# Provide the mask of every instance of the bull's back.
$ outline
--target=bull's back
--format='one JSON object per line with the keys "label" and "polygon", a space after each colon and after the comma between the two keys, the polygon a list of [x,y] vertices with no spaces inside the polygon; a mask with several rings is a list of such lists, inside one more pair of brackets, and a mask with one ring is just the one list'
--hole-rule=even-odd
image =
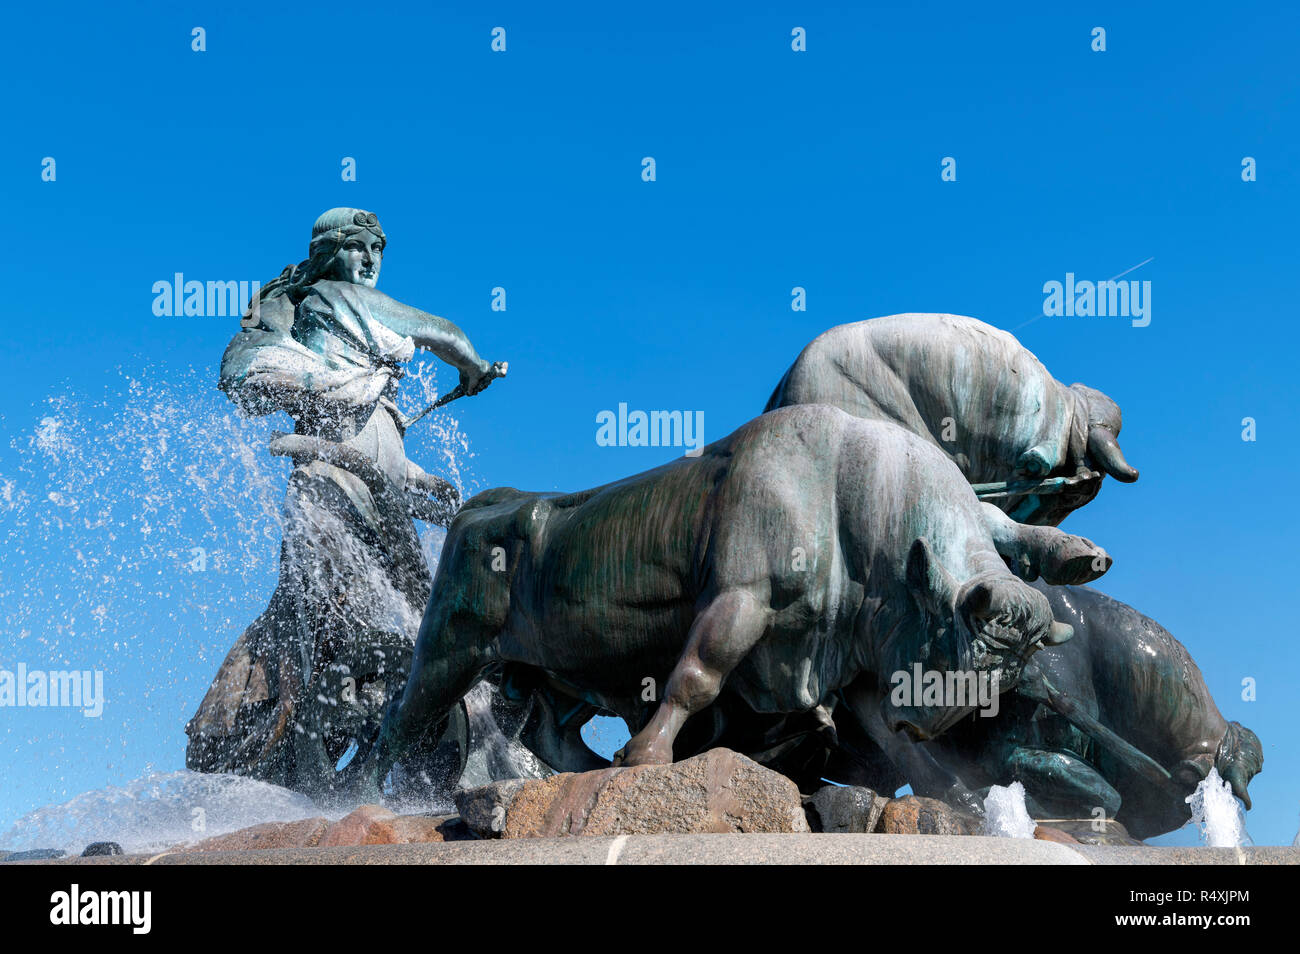
{"label": "bull's back", "polygon": [[[840,591],[823,577],[837,568],[834,548],[821,548],[812,534],[833,524],[838,448],[846,427],[868,424],[832,407],[800,406],[757,418],[693,457],[585,493],[547,499],[544,537],[534,542],[532,568],[520,576],[515,588],[527,629],[536,633],[553,670],[590,673],[603,666],[650,675],[666,672],[681,653],[689,628],[702,604],[727,589],[746,587],[778,606],[774,627],[786,616],[815,615],[807,610],[819,592]],[[793,546],[806,546],[811,566],[794,574],[790,557]]]}
{"label": "bull's back", "polygon": [[549,511],[545,555],[538,568],[546,591],[574,604],[585,604],[600,594],[611,607],[636,607],[681,598],[695,583],[694,545],[708,501],[710,482],[706,473],[715,461],[686,460],[591,491],[559,498]]}
{"label": "bull's back", "polygon": [[[664,675],[681,652],[699,591],[698,543],[718,460],[707,451],[699,458],[683,458],[653,470],[586,491],[547,495],[500,505],[522,507],[514,522],[523,532],[510,592],[511,606],[501,645],[506,658],[544,668],[561,678],[611,698],[636,696],[642,677]],[[633,684],[623,685],[627,673],[638,674]]]}
{"label": "bull's back", "polygon": [[784,554],[794,533],[791,525],[810,521],[828,511],[834,490],[835,467],[844,428],[855,420],[836,408],[799,406],[754,419],[726,437],[704,448],[698,457],[680,459],[662,467],[582,494],[552,499],[545,574],[552,591],[582,594],[599,587],[625,605],[654,604],[677,598],[694,599],[706,585],[723,586],[745,582],[749,574],[734,563],[763,567],[756,549],[778,537]]}
{"label": "bull's back", "polygon": [[971,483],[1006,480],[1018,455],[1046,439],[1065,439],[1071,406],[1064,388],[1050,376],[1041,363],[1010,334],[966,316],[906,314],[879,318],[832,328],[807,346],[777,387],[766,409],[804,403],[827,403],[860,417],[891,421],[935,444],[957,461]]}
{"label": "bull's back", "polygon": [[1073,639],[1049,652],[1078,659],[1076,665],[1084,666],[1098,696],[1102,723],[1169,768],[1196,750],[1213,752],[1226,729],[1226,722],[1212,699],[1201,672],[1182,643],[1159,624],[1137,610],[1088,586],[1053,587],[1040,583],[1034,585],[1047,595],[1057,619],[1071,623],[1082,640],[1076,647]]}

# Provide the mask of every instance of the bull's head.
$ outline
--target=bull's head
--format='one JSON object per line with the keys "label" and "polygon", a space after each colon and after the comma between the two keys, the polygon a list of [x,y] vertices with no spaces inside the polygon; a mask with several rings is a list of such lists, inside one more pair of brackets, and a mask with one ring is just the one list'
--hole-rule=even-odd
{"label": "bull's head", "polygon": [[1252,778],[1262,770],[1263,758],[1261,743],[1255,733],[1248,728],[1235,721],[1230,723],[1216,754],[1215,765],[1221,777],[1228,782],[1235,796],[1241,800],[1248,811],[1251,807],[1251,801],[1247,787]]}
{"label": "bull's head", "polygon": [[1135,482],[1139,475],[1137,470],[1129,465],[1120,450],[1117,438],[1122,424],[1121,412],[1117,404],[1103,393],[1078,383],[1068,388],[1074,402],[1074,418],[1065,455],[1061,455],[1058,440],[1048,440],[1021,453],[1015,462],[1013,477],[1019,481],[1034,481],[1049,477],[1074,478],[1070,484],[1054,491],[1015,498],[1007,512],[1018,522],[1039,525],[1057,526],[1073,511],[1091,502],[1100,490],[1103,477],[1109,475],[1123,482]]}
{"label": "bull's head", "polygon": [[[1252,778],[1262,770],[1263,758],[1261,743],[1254,732],[1237,722],[1230,722],[1213,755],[1208,750],[1184,759],[1170,772],[1181,793],[1189,793],[1207,777],[1211,768],[1216,769],[1221,779],[1227,782],[1233,794],[1241,800],[1247,810],[1251,809],[1251,801],[1247,788]],[[1214,746],[1211,740],[1207,745]]]}
{"label": "bull's head", "polygon": [[[894,654],[894,664],[903,667],[919,661],[926,671],[974,673],[977,679],[988,680],[996,672],[998,693],[1013,688],[1030,656],[1044,645],[1063,643],[1074,633],[1070,626],[1055,622],[1047,598],[1007,572],[987,571],[963,583],[955,579],[939,561],[924,537],[917,539],[909,551],[906,582],[921,612],[922,626],[904,635]],[[941,734],[976,708],[968,697],[966,705],[952,705],[948,699],[943,706],[886,704],[885,721],[895,731],[903,730],[919,741]]]}
{"label": "bull's head", "polygon": [[1126,462],[1117,440],[1122,424],[1121,410],[1114,401],[1101,392],[1081,384],[1072,384],[1070,389],[1081,396],[1087,411],[1086,460],[1094,470],[1109,475],[1122,482],[1135,482],[1140,473]]}

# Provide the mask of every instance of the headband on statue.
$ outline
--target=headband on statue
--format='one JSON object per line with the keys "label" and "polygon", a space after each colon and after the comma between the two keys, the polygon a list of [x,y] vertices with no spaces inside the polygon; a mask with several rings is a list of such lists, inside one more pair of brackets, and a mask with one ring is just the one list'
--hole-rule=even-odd
{"label": "headband on statue", "polygon": [[386,245],[386,237],[375,215],[368,211],[345,207],[339,207],[327,211],[318,218],[313,226],[311,243],[309,249],[309,258],[316,256],[327,245],[336,249],[342,245],[346,239],[363,231],[370,231],[378,237],[382,247]]}

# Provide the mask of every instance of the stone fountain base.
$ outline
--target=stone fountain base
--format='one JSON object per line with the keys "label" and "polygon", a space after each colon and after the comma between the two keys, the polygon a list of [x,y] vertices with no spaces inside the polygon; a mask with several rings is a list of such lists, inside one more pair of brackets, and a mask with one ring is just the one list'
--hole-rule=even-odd
{"label": "stone fountain base", "polygon": [[728,749],[716,749],[671,765],[616,768],[537,779],[500,781],[458,793],[456,815],[399,815],[379,805],[363,805],[336,822],[323,817],[254,826],[150,855],[114,855],[62,860],[96,864],[155,864],[614,863],[1017,864],[1300,863],[1300,848],[1195,849],[1148,848],[1112,821],[1099,833],[1091,821],[1067,820],[1039,826],[1032,840],[981,836],[981,820],[933,799],[910,796],[889,799],[864,788],[829,786],[805,798],[788,778]]}

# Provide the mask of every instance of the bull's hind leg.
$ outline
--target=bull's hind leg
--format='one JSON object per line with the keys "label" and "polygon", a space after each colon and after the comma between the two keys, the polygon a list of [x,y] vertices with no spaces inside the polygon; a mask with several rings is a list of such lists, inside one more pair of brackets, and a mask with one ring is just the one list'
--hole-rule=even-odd
{"label": "bull's hind leg", "polygon": [[1084,538],[1066,533],[1054,527],[1029,525],[1016,522],[992,504],[984,503],[982,508],[985,524],[993,539],[996,550],[1008,563],[1016,575],[1029,582],[1041,577],[1048,583],[1054,585],[1076,585],[1090,582],[1100,577],[1110,568],[1112,561],[1104,549]]}
{"label": "bull's hind leg", "polygon": [[762,637],[767,625],[768,609],[746,590],[733,589],[720,594],[695,619],[690,629],[685,647],[667,681],[664,696],[649,723],[615,755],[614,765],[667,764],[673,762],[673,741],[688,718],[711,704],[716,698],[726,677]]}
{"label": "bull's hind leg", "polygon": [[983,814],[983,802],[956,773],[936,758],[935,751],[923,744],[912,741],[904,731],[894,731],[887,724],[881,709],[887,696],[870,686],[870,679],[860,679],[841,690],[842,697],[861,727],[878,746],[918,796],[936,798],[978,816]]}
{"label": "bull's hind leg", "polygon": [[1070,753],[1040,749],[1025,746],[1014,749],[1007,761],[1007,769],[1011,778],[1022,782],[1028,793],[1044,810],[1078,818],[1091,818],[1096,808],[1102,808],[1106,818],[1114,818],[1121,805],[1121,797],[1117,790],[1092,766]]}

